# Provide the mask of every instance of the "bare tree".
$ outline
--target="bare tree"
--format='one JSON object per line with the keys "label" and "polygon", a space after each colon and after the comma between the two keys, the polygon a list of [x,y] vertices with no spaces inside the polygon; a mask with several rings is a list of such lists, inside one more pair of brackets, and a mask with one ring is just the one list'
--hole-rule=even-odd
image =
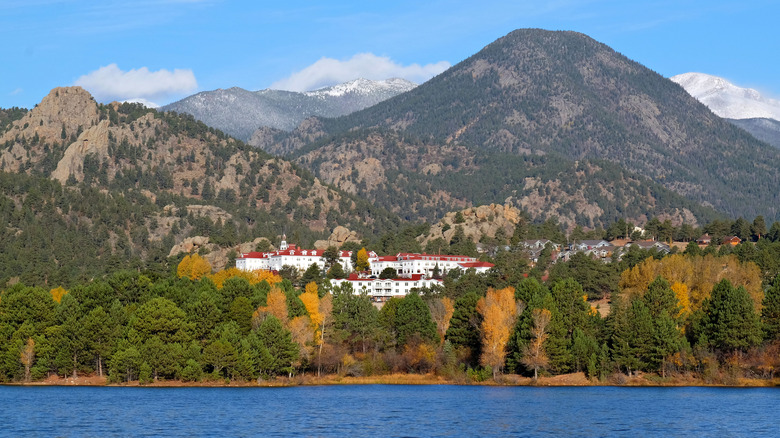
{"label": "bare tree", "polygon": [[544,343],[548,337],[546,331],[551,319],[551,312],[546,309],[534,309],[532,313],[533,325],[531,332],[532,337],[531,341],[523,350],[523,354],[522,363],[529,368],[533,368],[534,372],[534,380],[538,380],[538,369],[547,366],[549,359],[544,349]]}

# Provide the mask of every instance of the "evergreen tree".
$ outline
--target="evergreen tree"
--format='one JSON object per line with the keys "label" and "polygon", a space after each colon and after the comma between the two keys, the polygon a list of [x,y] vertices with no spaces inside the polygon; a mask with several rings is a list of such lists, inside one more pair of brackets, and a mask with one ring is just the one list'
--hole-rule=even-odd
{"label": "evergreen tree", "polygon": [[645,303],[650,312],[650,315],[655,319],[659,318],[662,312],[666,311],[668,315],[675,316],[679,314],[680,309],[677,298],[670,285],[662,276],[657,276],[648,286],[648,288],[643,297]]}
{"label": "evergreen tree", "polygon": [[773,285],[765,293],[761,315],[764,332],[764,338],[768,341],[774,341],[780,339],[780,274],[774,280]]}
{"label": "evergreen tree", "polygon": [[299,347],[292,339],[291,333],[285,329],[277,318],[269,314],[261,324],[256,332],[257,341],[256,346],[259,350],[257,367],[261,374],[268,376],[272,376],[284,374],[290,375],[293,371],[293,363],[297,360],[299,353]]}
{"label": "evergreen tree", "polygon": [[320,269],[317,263],[312,263],[307,269],[302,276],[300,280],[300,284],[305,285],[313,282],[319,285],[322,283],[322,277]]}
{"label": "evergreen tree", "polygon": [[467,349],[468,364],[475,367],[481,354],[481,344],[479,334],[479,328],[481,324],[481,318],[476,308],[479,297],[475,292],[470,292],[458,298],[455,302],[453,314],[450,320],[450,325],[446,333],[445,337],[455,348]]}
{"label": "evergreen tree", "polygon": [[[365,293],[354,294],[351,285],[346,285],[333,290],[333,306],[332,310],[333,326],[333,338],[340,342],[345,342],[355,350],[359,348],[364,354],[368,349],[369,345],[375,338],[378,324],[379,312]],[[383,310],[388,306],[387,302]]]}
{"label": "evergreen tree", "polygon": [[753,303],[744,287],[734,287],[729,280],[724,279],[713,287],[710,298],[706,300],[703,305],[704,315],[702,323],[704,333],[714,348],[721,351],[744,350],[759,343],[761,339],[761,333],[760,320],[755,311]]}
{"label": "evergreen tree", "polygon": [[399,302],[395,318],[394,325],[397,335],[397,340],[399,347],[404,345],[416,338],[425,342],[434,343],[437,338],[437,333],[436,326],[431,316],[429,308],[418,294],[413,292],[406,296]]}
{"label": "evergreen tree", "polygon": [[684,344],[685,340],[677,326],[675,319],[664,309],[661,314],[653,320],[653,342],[650,354],[651,365],[656,368],[661,370],[661,375],[665,378],[666,358],[670,355],[681,350]]}

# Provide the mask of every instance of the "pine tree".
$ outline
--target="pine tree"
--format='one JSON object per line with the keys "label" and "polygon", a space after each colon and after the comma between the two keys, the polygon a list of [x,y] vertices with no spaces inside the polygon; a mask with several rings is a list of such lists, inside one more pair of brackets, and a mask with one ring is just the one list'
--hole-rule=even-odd
{"label": "pine tree", "polygon": [[437,338],[437,329],[429,311],[428,307],[417,293],[410,293],[399,302],[395,318],[394,325],[397,335],[398,346],[403,346],[415,338],[419,338],[419,340],[431,343],[435,343]]}
{"label": "pine tree", "polygon": [[761,317],[764,330],[764,338],[770,342],[775,340],[780,339],[780,274],[774,280],[772,287],[767,290],[764,297]]}
{"label": "pine tree", "polygon": [[714,286],[710,298],[706,300],[703,306],[704,316],[702,323],[704,331],[711,344],[715,349],[723,351],[744,350],[759,343],[761,339],[760,319],[755,311],[753,303],[747,291],[742,287],[734,287],[729,280],[725,279]]}
{"label": "pine tree", "polygon": [[677,298],[669,283],[662,276],[657,276],[649,285],[643,297],[645,303],[649,310],[652,317],[657,319],[665,310],[669,316],[679,315],[680,309]]}
{"label": "pine tree", "polygon": [[455,348],[468,349],[468,365],[475,366],[481,353],[481,343],[479,335],[479,329],[481,322],[481,317],[477,311],[476,307],[480,297],[473,291],[463,295],[455,301],[453,313],[445,337]]}
{"label": "pine tree", "polygon": [[257,331],[257,335],[260,352],[259,351],[258,368],[263,375],[271,376],[278,375],[285,373],[291,375],[293,371],[293,363],[298,359],[299,349],[298,345],[293,341],[290,332],[284,328],[279,320],[272,315],[268,315],[259,327]]}

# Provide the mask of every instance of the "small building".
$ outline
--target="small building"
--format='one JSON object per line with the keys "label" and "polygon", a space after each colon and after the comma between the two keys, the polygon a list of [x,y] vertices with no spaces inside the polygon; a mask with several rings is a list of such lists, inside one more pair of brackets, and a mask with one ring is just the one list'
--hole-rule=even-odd
{"label": "small building", "polygon": [[661,242],[653,240],[644,240],[640,241],[636,241],[626,244],[624,248],[627,249],[633,246],[643,249],[647,250],[654,249],[659,252],[664,253],[668,253],[672,250],[667,243]]}
{"label": "small building", "polygon": [[735,246],[741,243],[742,241],[743,240],[736,236],[728,236],[723,239],[722,244],[726,245],[727,244],[733,246]]}
{"label": "small building", "polygon": [[704,235],[703,235],[697,239],[696,243],[699,245],[706,246],[710,245],[712,239],[710,235],[705,233]]}
{"label": "small building", "polygon": [[611,246],[609,242],[600,238],[599,240],[584,240],[572,243],[570,248],[576,251],[584,251],[593,250],[598,248],[607,247]]}
{"label": "small building", "polygon": [[527,249],[534,250],[539,250],[545,248],[549,244],[551,244],[554,250],[558,250],[560,247],[560,245],[551,241],[547,239],[535,239],[531,240],[524,240],[520,242],[520,246]]}

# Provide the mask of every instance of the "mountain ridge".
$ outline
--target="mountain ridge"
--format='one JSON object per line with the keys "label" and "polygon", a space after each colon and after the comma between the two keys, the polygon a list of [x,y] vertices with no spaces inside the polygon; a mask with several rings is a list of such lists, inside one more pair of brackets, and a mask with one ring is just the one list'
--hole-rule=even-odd
{"label": "mountain ridge", "polygon": [[[194,120],[191,116],[159,112],[139,104],[115,103],[100,105],[81,87],[54,88],[33,110],[15,116],[0,137],[0,267],[0,285],[24,272],[23,281],[28,284],[68,284],[76,278],[97,276],[121,266],[136,269],[148,268],[165,269],[170,249],[190,237],[209,236],[213,244],[228,248],[263,237],[274,242],[285,230],[297,243],[306,244],[327,237],[337,225],[346,226],[368,239],[377,230],[393,230],[400,222],[398,217],[359,198],[325,184],[305,170],[288,161],[271,156]],[[228,263],[229,257],[221,256],[220,263]]]}
{"label": "mountain ridge", "polygon": [[[709,205],[732,216],[754,217],[759,214],[777,218],[780,159],[777,151],[716,116],[675,83],[584,34],[523,29],[512,32],[415,89],[349,115],[333,119],[320,119],[318,131],[308,133],[309,139],[296,139],[298,131],[271,138],[264,148],[285,150],[284,143],[299,148],[287,153],[321,177],[322,159],[305,157],[319,148],[331,148],[325,160],[337,165],[338,157],[379,135],[382,143],[399,144],[407,137],[406,147],[422,143],[432,148],[453,147],[469,150],[465,162],[484,160],[486,156],[556,156],[568,161],[569,172],[574,172],[574,161],[604,160],[661,185],[697,203]],[[504,194],[501,181],[495,181],[495,186],[485,187],[486,193]],[[393,152],[385,151],[383,168],[394,168]],[[452,175],[463,186],[472,185],[467,176]],[[389,202],[381,204],[397,210],[404,207]],[[499,161],[497,173],[508,172]],[[495,198],[482,201],[502,203],[504,199]],[[419,172],[411,166],[404,170]]]}
{"label": "mountain ridge", "polygon": [[305,119],[312,116],[331,117],[342,116],[377,103],[383,100],[414,88],[417,84],[398,78],[392,78],[387,80],[377,81],[358,79],[344,83],[311,91],[301,92],[267,89],[256,91],[250,91],[237,87],[201,92],[160,108],[161,111],[173,111],[191,114],[197,119],[242,141],[250,141],[253,133],[259,128],[271,128],[279,130],[292,130]]}

